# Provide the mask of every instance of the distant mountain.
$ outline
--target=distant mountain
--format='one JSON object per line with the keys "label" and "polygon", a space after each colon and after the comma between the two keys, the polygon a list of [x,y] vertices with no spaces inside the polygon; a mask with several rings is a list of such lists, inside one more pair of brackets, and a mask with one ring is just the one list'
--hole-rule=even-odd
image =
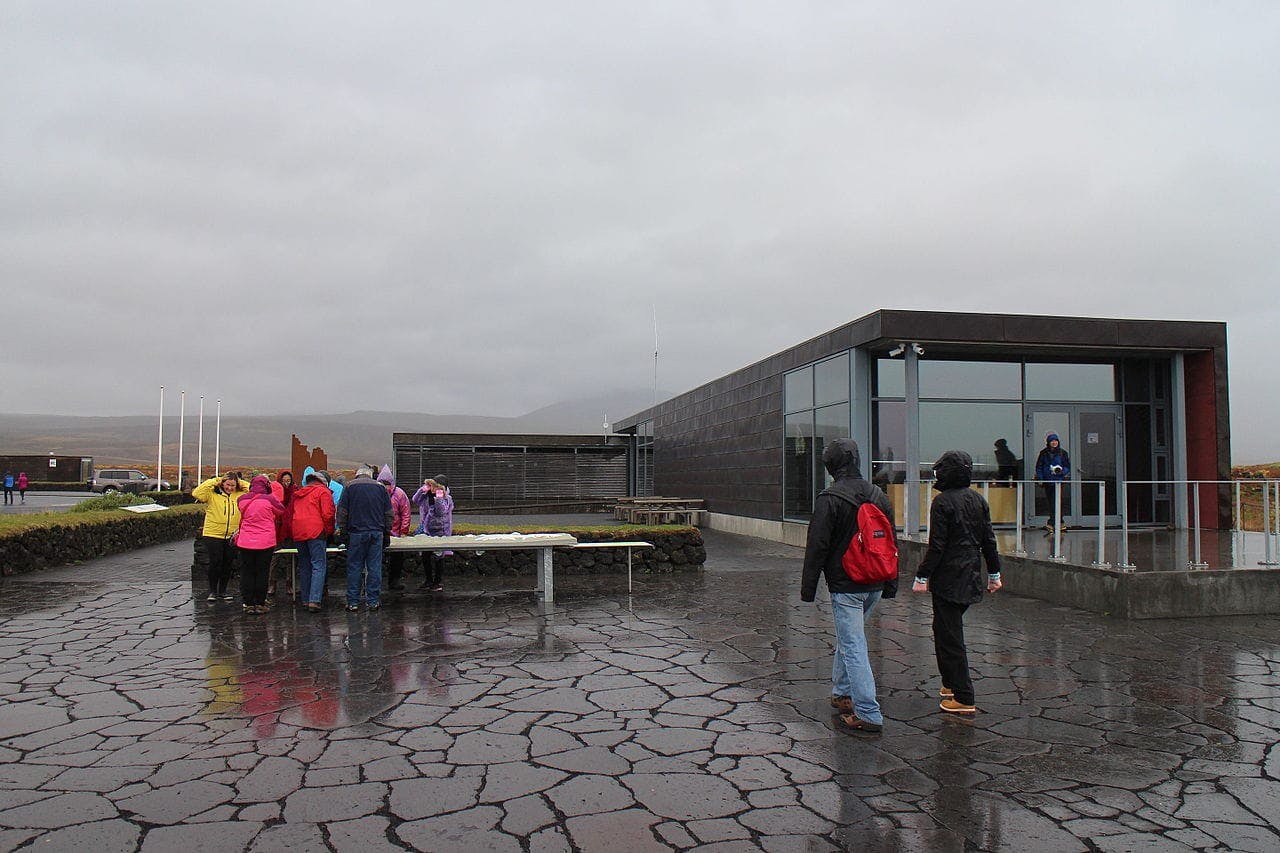
{"label": "distant mountain", "polygon": [[[381,461],[390,459],[392,432],[531,434],[600,434],[606,414],[611,422],[653,405],[653,391],[616,392],[555,403],[517,417],[368,411],[345,413],[222,417],[220,463],[264,467],[287,464],[292,433],[311,448],[323,447],[333,468],[349,468],[365,461]],[[97,464],[155,465],[158,420],[145,416],[91,417],[27,414],[0,414],[0,454],[58,454],[92,456]],[[164,430],[166,467],[177,463],[179,426],[177,416],[166,416]],[[198,423],[193,413],[186,418],[183,467],[194,467],[196,460]],[[206,412],[203,463],[207,470],[213,465],[214,421]]]}

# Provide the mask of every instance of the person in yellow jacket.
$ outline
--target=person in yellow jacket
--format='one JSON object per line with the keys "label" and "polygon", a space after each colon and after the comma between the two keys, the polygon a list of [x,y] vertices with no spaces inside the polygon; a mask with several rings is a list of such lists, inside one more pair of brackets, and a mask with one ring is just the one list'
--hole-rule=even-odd
{"label": "person in yellow jacket", "polygon": [[209,589],[208,601],[233,600],[227,589],[230,580],[235,551],[232,539],[240,525],[239,497],[248,493],[249,484],[239,478],[238,474],[230,473],[206,480],[192,490],[192,498],[207,505],[202,533],[204,550],[207,558]]}

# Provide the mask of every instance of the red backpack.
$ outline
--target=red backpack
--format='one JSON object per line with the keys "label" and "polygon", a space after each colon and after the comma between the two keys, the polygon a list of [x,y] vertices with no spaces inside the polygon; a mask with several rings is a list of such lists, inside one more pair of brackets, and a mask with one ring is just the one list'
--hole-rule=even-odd
{"label": "red backpack", "polygon": [[862,585],[869,585],[897,579],[899,574],[898,553],[893,526],[883,511],[872,502],[866,501],[859,506],[857,513],[857,530],[841,559],[844,571],[853,582]]}

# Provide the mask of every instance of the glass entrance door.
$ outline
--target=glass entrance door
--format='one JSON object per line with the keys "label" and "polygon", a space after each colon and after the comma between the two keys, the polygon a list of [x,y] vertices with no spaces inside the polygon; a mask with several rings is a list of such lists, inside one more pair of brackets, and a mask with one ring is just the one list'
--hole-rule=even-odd
{"label": "glass entrance door", "polygon": [[[1025,408],[1024,478],[1035,479],[1036,460],[1046,444],[1046,434],[1056,433],[1071,462],[1071,473],[1062,490],[1062,511],[1065,523],[1075,526],[1096,526],[1100,512],[1109,522],[1119,523],[1117,506],[1119,473],[1122,469],[1121,411],[1119,406],[1103,404],[1044,404]],[[1053,513],[1054,502],[1053,489],[1037,485],[1026,490],[1025,515],[1028,525],[1043,525]],[[1096,481],[1104,481],[1102,496]]]}

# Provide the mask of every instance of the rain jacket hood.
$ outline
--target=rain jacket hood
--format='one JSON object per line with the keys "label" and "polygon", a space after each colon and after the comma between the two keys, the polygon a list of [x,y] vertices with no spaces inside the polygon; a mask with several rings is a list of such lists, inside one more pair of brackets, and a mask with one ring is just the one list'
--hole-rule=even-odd
{"label": "rain jacket hood", "polygon": [[944,451],[932,468],[935,475],[934,489],[941,491],[958,488],[967,488],[971,483],[973,463],[972,458],[967,452],[956,450]]}
{"label": "rain jacket hood", "polygon": [[388,464],[381,465],[381,467],[377,476],[378,482],[391,486],[395,486],[395,477]]}
{"label": "rain jacket hood", "polygon": [[847,438],[839,438],[827,445],[822,454],[822,460],[825,468],[834,480],[838,480],[848,477],[861,478],[861,464],[859,447],[854,440]]}

